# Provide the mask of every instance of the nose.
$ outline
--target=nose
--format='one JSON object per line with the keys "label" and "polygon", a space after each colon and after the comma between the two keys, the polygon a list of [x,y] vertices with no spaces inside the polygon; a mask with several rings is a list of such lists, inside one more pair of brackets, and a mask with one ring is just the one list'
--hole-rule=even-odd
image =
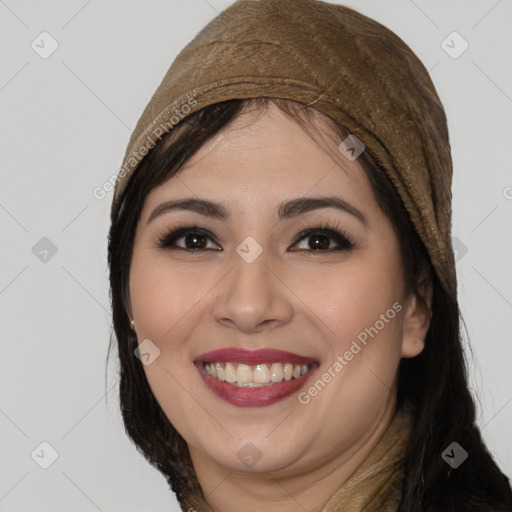
{"label": "nose", "polygon": [[233,265],[232,269],[221,282],[212,312],[214,318],[218,323],[245,333],[257,333],[287,324],[293,316],[293,306],[290,299],[293,295],[278,272],[272,268],[271,262],[264,249],[262,253],[255,261],[249,263],[236,253],[232,257]]}

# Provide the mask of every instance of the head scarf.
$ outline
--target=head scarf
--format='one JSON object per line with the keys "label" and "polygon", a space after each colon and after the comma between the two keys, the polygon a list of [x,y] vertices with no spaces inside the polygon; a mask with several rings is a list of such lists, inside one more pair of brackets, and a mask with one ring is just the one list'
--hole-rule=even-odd
{"label": "head scarf", "polygon": [[426,247],[436,273],[446,291],[453,295],[456,289],[455,263],[451,241],[451,195],[452,163],[445,112],[425,67],[405,43],[389,29],[349,8],[316,0],[239,0],[211,21],[177,56],[141,116],[130,138],[121,167],[117,175],[112,210],[116,208],[129,179],[141,161],[162,136],[190,114],[208,105],[234,98],[242,99],[262,96],[290,99],[315,108],[342,124],[350,131],[352,139],[341,141],[353,156],[351,141],[360,141],[386,173],[398,192],[417,232]]}

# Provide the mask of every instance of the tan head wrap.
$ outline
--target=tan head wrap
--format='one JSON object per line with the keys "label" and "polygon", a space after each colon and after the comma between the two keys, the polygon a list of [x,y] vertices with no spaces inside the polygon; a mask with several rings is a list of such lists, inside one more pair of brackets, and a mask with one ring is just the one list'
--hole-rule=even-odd
{"label": "tan head wrap", "polygon": [[435,270],[444,288],[453,295],[456,290],[455,264],[451,242],[451,191],[452,165],[445,113],[427,70],[402,40],[382,25],[348,8],[315,0],[239,0],[210,22],[177,56],[143,113],[130,139],[116,184],[113,207],[117,204],[129,178],[147,152],[184,117],[208,105],[234,98],[273,97],[293,100],[313,107],[341,123],[365,145],[366,149],[385,170],[402,199],[418,234],[426,246]]}

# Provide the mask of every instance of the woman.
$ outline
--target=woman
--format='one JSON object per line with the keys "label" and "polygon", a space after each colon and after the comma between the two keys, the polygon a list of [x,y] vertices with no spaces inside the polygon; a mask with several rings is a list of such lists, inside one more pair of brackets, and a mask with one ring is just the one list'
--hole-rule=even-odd
{"label": "woman", "polygon": [[143,114],[131,138],[116,182],[109,247],[112,304],[121,365],[121,405],[126,431],[147,459],[165,475],[184,510],[227,512],[233,510],[402,511],[512,510],[511,487],[489,454],[478,430],[461,347],[454,258],[450,238],[452,168],[445,113],[425,68],[402,41],[383,26],[347,8],[314,0],[241,0],[230,7],[203,29],[175,60]]}

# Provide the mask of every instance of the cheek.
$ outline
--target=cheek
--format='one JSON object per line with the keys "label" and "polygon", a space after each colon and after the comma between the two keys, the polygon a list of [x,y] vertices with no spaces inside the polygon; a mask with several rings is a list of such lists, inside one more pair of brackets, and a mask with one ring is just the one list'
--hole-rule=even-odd
{"label": "cheek", "polygon": [[179,268],[157,258],[147,262],[143,256],[139,256],[134,252],[130,275],[130,291],[133,314],[136,321],[138,335],[146,337],[162,343],[171,338],[175,344],[181,339],[180,331],[187,322],[187,318],[193,314],[194,305],[198,302],[198,296],[204,295],[208,288],[206,283],[189,272],[180,272]]}
{"label": "cheek", "polygon": [[400,268],[389,262],[385,262],[381,259],[366,258],[356,261],[345,269],[341,269],[323,276],[317,276],[314,287],[308,283],[310,301],[318,315],[330,329],[331,336],[337,341],[338,349],[342,350],[345,342],[350,345],[350,341],[379,321],[381,315],[392,309],[386,318],[393,317],[386,325],[386,331],[394,330],[396,336],[400,331],[400,325],[396,318],[396,308],[392,310],[393,303],[401,303],[402,297],[401,291]]}
{"label": "cheek", "polygon": [[130,289],[133,314],[136,321],[136,331],[139,343],[149,338],[159,350],[159,354],[151,364],[142,366],[150,387],[157,401],[172,424],[181,433],[194,431],[193,425],[187,419],[197,417],[202,411],[197,409],[204,399],[196,393],[200,383],[192,366],[187,339],[199,313],[198,300],[198,293],[204,294],[208,289],[207,283],[202,283],[196,276],[178,269],[176,264],[171,265],[162,258],[149,259],[143,251],[137,253],[135,249],[130,272]]}
{"label": "cheek", "polygon": [[197,443],[197,428],[196,419],[203,416],[208,404],[208,398],[202,393],[197,391],[200,387],[200,383],[191,378],[192,370],[186,366],[190,362],[185,360],[179,354],[175,354],[167,346],[167,350],[162,350],[160,357],[154,361],[151,365],[143,367],[150,388],[161,409],[172,425],[185,439],[189,443]]}
{"label": "cheek", "polygon": [[[324,330],[329,348],[327,363],[335,375],[335,382],[328,393],[332,396],[323,403],[343,416],[343,411],[337,411],[342,403],[344,410],[353,409],[354,415],[359,406],[363,408],[370,403],[381,404],[392,388],[400,359],[403,325],[403,278],[398,246],[388,241],[386,246],[383,240],[379,251],[366,251],[350,260],[349,264],[326,275],[317,274],[314,287],[308,279],[310,301],[319,317],[329,328]],[[337,360],[339,365],[333,367]]]}
{"label": "cheek", "polygon": [[[340,273],[339,277],[331,278],[324,288],[330,291],[316,294],[315,303],[318,312],[326,312],[326,316],[320,316],[329,327],[326,333],[329,349],[329,354],[324,371],[333,382],[326,386],[315,406],[319,416],[329,417],[329,427],[334,437],[340,425],[345,424],[348,416],[355,429],[351,433],[354,443],[357,438],[357,431],[364,430],[375,417],[381,414],[392,398],[399,363],[402,338],[404,308],[401,302],[400,285],[391,273],[380,265],[361,265],[358,269],[355,265],[349,274]],[[316,395],[316,390],[307,391],[312,396]]]}

